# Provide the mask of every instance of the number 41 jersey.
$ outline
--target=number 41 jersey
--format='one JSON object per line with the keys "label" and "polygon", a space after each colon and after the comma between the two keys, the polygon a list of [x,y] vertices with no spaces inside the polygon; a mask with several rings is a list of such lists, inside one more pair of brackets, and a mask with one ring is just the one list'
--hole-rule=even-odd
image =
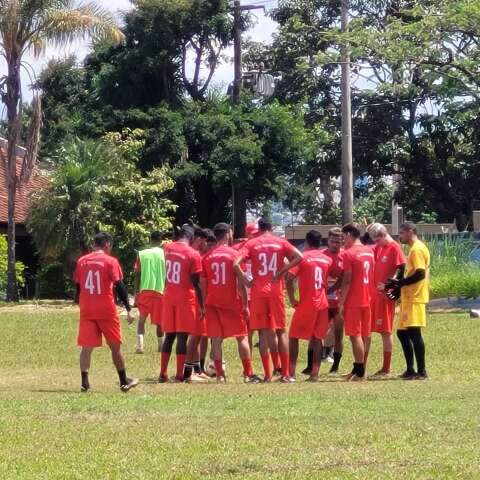
{"label": "number 41 jersey", "polygon": [[113,285],[122,279],[123,275],[121,267],[117,259],[101,251],[95,251],[80,258],[77,263],[74,275],[74,282],[80,285],[80,315],[82,319],[89,320],[106,320],[118,317],[113,296]]}
{"label": "number 41 jersey", "polygon": [[361,245],[355,245],[344,251],[343,262],[344,272],[352,272],[350,288],[345,303],[345,308],[353,308],[370,306],[372,294],[374,290],[374,270],[375,266],[374,253],[370,247]]}
{"label": "number 41 jersey", "polygon": [[191,279],[191,275],[201,273],[202,269],[200,254],[184,242],[176,241],[166,246],[164,250],[166,263],[166,271],[167,275],[165,293],[165,297],[170,303],[177,304],[181,304],[185,302],[191,304],[195,304],[196,300],[195,291]]}

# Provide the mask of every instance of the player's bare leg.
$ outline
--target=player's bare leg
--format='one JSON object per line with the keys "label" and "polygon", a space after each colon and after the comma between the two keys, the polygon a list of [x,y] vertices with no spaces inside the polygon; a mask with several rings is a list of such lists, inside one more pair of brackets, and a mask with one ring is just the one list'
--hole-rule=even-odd
{"label": "player's bare leg", "polygon": [[364,365],[365,375],[366,375],[368,359],[369,354],[370,350],[371,342],[371,337],[363,337],[364,347]]}
{"label": "player's bare leg", "polygon": [[91,359],[93,348],[83,347],[80,353],[80,360],[81,382],[81,391],[86,392],[90,389],[89,378],[88,376],[91,364]]}
{"label": "player's bare leg", "polygon": [[172,350],[174,342],[176,338],[176,333],[167,333],[163,342],[161,356],[160,367],[159,383],[164,383],[168,381],[168,365]]}
{"label": "player's bare leg", "polygon": [[245,383],[259,383],[260,381],[259,377],[256,376],[253,371],[252,358],[249,342],[248,336],[241,336],[236,338],[238,349],[239,356],[241,360],[243,367],[243,375]]}
{"label": "player's bare leg", "polygon": [[136,349],[135,353],[139,354],[143,354],[144,352],[144,344],[145,328],[146,316],[140,314],[137,326],[137,342]]}
{"label": "player's bare leg", "polygon": [[[289,374],[291,378],[296,378],[296,366],[298,358],[299,348],[299,340],[296,338],[289,338]],[[311,343],[310,341],[309,348],[310,348]]]}
{"label": "player's bare leg", "polygon": [[354,358],[354,364],[352,372],[346,376],[346,380],[364,380],[364,368],[365,348],[364,341],[363,337],[359,336],[351,336],[350,339],[352,345],[352,349]]}
{"label": "player's bare leg", "polygon": [[262,329],[258,331],[259,335],[259,349],[263,367],[264,373],[264,382],[271,382],[272,374],[270,362],[270,352],[269,347],[272,337],[275,337],[275,332],[272,330],[266,329]]}
{"label": "player's bare leg", "polygon": [[204,336],[205,337],[201,337],[200,346],[200,364],[201,372],[205,374],[205,363],[207,355],[208,349],[208,345],[209,341],[208,337]]}
{"label": "player's bare leg", "polygon": [[223,367],[223,356],[222,347],[223,339],[220,337],[213,337],[212,340],[212,351],[213,357],[216,373],[216,379],[217,383],[225,383],[226,379],[225,378],[225,373]]}
{"label": "player's bare leg", "polygon": [[120,382],[120,389],[124,392],[126,392],[138,385],[138,379],[132,378],[128,378],[126,374],[125,360],[121,351],[121,344],[113,343],[109,345],[111,352],[112,360],[117,370]]}
{"label": "player's bare leg", "polygon": [[156,325],[156,333],[158,345],[158,352],[162,352],[163,343],[164,339],[164,333],[160,325]]}
{"label": "player's bare leg", "polygon": [[307,381],[314,382],[318,381],[319,374],[320,370],[321,360],[322,355],[323,343],[321,339],[312,338],[311,342],[313,354],[312,359],[312,366],[311,373]]}
{"label": "player's bare leg", "polygon": [[278,342],[278,338],[275,334],[273,337],[269,335],[269,348],[273,366],[273,375],[281,375],[281,361]]}
{"label": "player's bare leg", "polygon": [[393,337],[391,333],[383,333],[382,335],[383,351],[383,355],[384,359],[383,360],[382,372],[386,375],[390,374],[391,361],[393,349]]}
{"label": "player's bare leg", "polygon": [[312,364],[313,356],[313,351],[312,340],[314,339],[311,339],[308,344],[307,357],[307,364],[306,368],[302,371],[302,374],[306,375],[310,375],[311,373]]}
{"label": "player's bare leg", "polygon": [[192,380],[196,382],[201,381],[204,383],[208,381],[206,378],[200,377],[195,371],[195,376],[192,375],[197,364],[199,365],[199,350],[200,346],[201,336],[191,335],[188,339],[186,351],[186,357],[183,375],[184,381],[188,383],[192,382]]}
{"label": "player's bare leg", "polygon": [[337,314],[334,320],[334,334],[335,338],[334,353],[333,355],[334,361],[330,370],[330,373],[337,373],[339,368],[340,363],[343,353],[343,346],[344,326],[343,317],[339,314]]}
{"label": "player's bare leg", "polygon": [[326,339],[323,343],[322,352],[322,361],[324,360],[328,362],[333,363],[333,352],[335,344],[335,327],[332,321],[329,327]]}
{"label": "player's bare leg", "polygon": [[187,353],[187,349],[188,333],[184,332],[177,332],[176,336],[177,340],[176,347],[176,374],[174,380],[175,382],[179,382],[184,381],[184,374],[186,363]]}
{"label": "player's bare leg", "polygon": [[289,348],[288,337],[287,333],[285,329],[277,329],[275,336],[278,344],[278,348],[281,362],[281,381],[284,383],[290,383],[291,379],[289,375],[289,367],[290,369],[289,360]]}

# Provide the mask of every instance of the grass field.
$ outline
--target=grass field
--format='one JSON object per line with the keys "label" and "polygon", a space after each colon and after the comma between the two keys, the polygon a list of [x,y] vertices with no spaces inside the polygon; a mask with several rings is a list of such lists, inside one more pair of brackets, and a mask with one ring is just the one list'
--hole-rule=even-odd
{"label": "grass field", "polygon": [[[403,382],[399,380],[371,381],[361,384],[344,383],[326,378],[318,384],[298,384],[244,385],[240,383],[240,370],[232,342],[228,342],[227,355],[229,383],[225,385],[160,385],[155,383],[159,368],[152,329],[147,337],[149,350],[144,356],[134,355],[134,328],[124,327],[128,371],[142,378],[142,385],[126,395],[118,391],[116,376],[105,348],[95,352],[91,380],[94,390],[88,394],[80,394],[75,340],[76,314],[74,310],[30,309],[0,308],[1,327],[0,368],[0,479],[45,479],[274,478],[409,479],[480,478],[480,377],[478,373],[480,321],[469,319],[466,314],[431,315],[426,333],[427,365],[431,379],[426,382]],[[372,370],[380,364],[379,340],[375,338],[371,360]],[[403,369],[402,358],[397,343],[393,366],[398,373]],[[351,356],[346,353],[343,370],[350,368]]]}

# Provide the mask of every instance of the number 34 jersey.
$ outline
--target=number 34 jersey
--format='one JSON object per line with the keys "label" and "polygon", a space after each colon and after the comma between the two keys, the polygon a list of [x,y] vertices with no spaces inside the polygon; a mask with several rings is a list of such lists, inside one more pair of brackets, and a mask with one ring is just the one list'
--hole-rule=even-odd
{"label": "number 34 jersey", "polygon": [[328,284],[328,277],[333,264],[333,260],[325,255],[321,250],[308,250],[304,252],[302,262],[296,267],[291,269],[289,273],[297,278],[299,290],[299,303],[309,305],[318,310],[325,309],[329,307],[326,291]]}
{"label": "number 34 jersey", "polygon": [[113,295],[113,285],[124,278],[121,267],[117,259],[101,251],[95,251],[80,258],[77,262],[73,280],[80,286],[80,314],[82,319],[89,320],[106,320],[118,317]]}
{"label": "number 34 jersey", "polygon": [[350,288],[345,303],[345,308],[353,308],[370,306],[372,294],[375,288],[374,281],[374,270],[375,266],[374,253],[370,247],[361,245],[355,245],[344,251],[343,258],[344,273],[350,272],[352,273]]}
{"label": "number 34 jersey", "polygon": [[164,294],[168,301],[175,304],[176,303],[180,304],[185,302],[193,305],[196,301],[195,291],[191,279],[191,275],[201,273],[202,269],[201,257],[199,253],[187,244],[179,241],[176,241],[166,246],[164,250],[165,255],[167,279],[166,280],[166,286]]}
{"label": "number 34 jersey", "polygon": [[233,309],[238,307],[240,299],[238,293],[236,276],[233,267],[234,262],[239,256],[239,252],[225,245],[221,245],[213,249],[203,257],[203,268],[202,275],[205,279],[207,283],[207,291],[206,304],[227,309]]}
{"label": "number 34 jersey", "polygon": [[286,240],[282,238],[276,237],[266,232],[265,234],[250,240],[245,244],[241,251],[242,259],[251,261],[253,282],[251,293],[252,298],[262,298],[283,297],[283,281],[272,282],[274,276],[283,266],[286,257],[295,251],[295,247]]}

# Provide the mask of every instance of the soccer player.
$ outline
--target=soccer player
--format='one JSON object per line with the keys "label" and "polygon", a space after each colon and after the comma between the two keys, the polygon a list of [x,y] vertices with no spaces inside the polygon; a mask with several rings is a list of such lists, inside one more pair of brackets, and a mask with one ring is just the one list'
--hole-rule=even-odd
{"label": "soccer player", "polygon": [[374,268],[375,264],[373,250],[369,247],[362,245],[360,240],[361,232],[355,224],[347,224],[343,228],[345,250],[343,256],[343,275],[339,305],[340,314],[343,314],[345,333],[351,340],[354,362],[352,372],[346,376],[346,380],[359,381],[364,380],[365,374],[366,354],[366,344],[371,333],[371,292],[374,281]]}
{"label": "soccer player", "polygon": [[[287,274],[287,290],[291,304],[295,309],[289,333],[290,377],[296,379],[295,373],[300,339],[309,341],[313,351],[312,364],[309,381],[318,381],[320,367],[322,343],[328,334],[329,320],[328,303],[326,291],[329,274],[333,261],[320,251],[321,241],[321,234],[313,229],[306,234],[304,257],[301,263]],[[297,277],[299,289],[299,302],[295,298],[294,281]]]}
{"label": "soccer player", "polygon": [[[422,330],[426,325],[426,305],[429,300],[429,283],[430,253],[425,244],[418,239],[416,226],[410,222],[406,222],[399,228],[399,238],[402,243],[408,244],[410,248],[406,263],[405,276],[399,279],[391,279],[386,286],[397,290],[397,294],[391,294],[395,298],[400,292],[401,304],[400,315],[398,324],[397,335],[401,343],[406,362],[406,370],[400,377],[406,380],[418,379],[423,380],[428,378],[425,363],[425,347],[422,335]],[[414,353],[417,364],[417,372],[414,368]]]}
{"label": "soccer player", "polygon": [[[368,233],[376,245],[374,249],[375,261],[374,284],[375,288],[373,292],[371,309],[372,317],[372,332],[378,333],[382,336],[383,348],[383,367],[373,375],[378,377],[390,375],[390,370],[393,346],[392,331],[395,312],[395,301],[387,297],[387,292],[385,288],[385,284],[389,279],[395,277],[400,271],[402,277],[405,267],[405,258],[401,246],[389,235],[385,226],[379,223],[374,223],[368,227]],[[367,353],[370,348],[370,338],[367,343]]]}
{"label": "soccer player", "polygon": [[[180,230],[178,240],[171,243],[165,247],[166,271],[166,286],[164,296],[162,318],[165,333],[165,337],[162,349],[159,382],[163,383],[168,381],[167,370],[173,344],[176,338],[176,375],[173,381],[178,382],[184,381],[184,371],[187,349],[187,341],[188,335],[194,335],[198,328],[197,324],[204,316],[204,309],[203,296],[200,285],[200,274],[202,269],[200,254],[190,246],[195,232],[190,225],[184,225]],[[197,301],[198,303],[199,315],[197,311]]]}
{"label": "soccer player", "polygon": [[218,243],[203,259],[203,270],[202,274],[206,293],[206,310],[207,334],[212,340],[212,353],[215,366],[217,382],[225,383],[225,374],[222,361],[222,343],[225,338],[236,337],[239,355],[243,365],[244,382],[249,383],[258,383],[259,379],[255,376],[253,372],[250,348],[248,342],[248,331],[245,319],[249,317],[248,302],[246,288],[237,278],[233,268],[234,262],[238,256],[238,252],[230,247],[232,235],[231,227],[224,223],[219,223],[214,228],[214,233]]}
{"label": "soccer player", "polygon": [[151,323],[156,326],[156,331],[158,342],[158,351],[161,352],[163,341],[163,335],[161,317],[163,308],[162,303],[165,284],[166,270],[164,252],[161,247],[162,237],[160,232],[156,231],[151,233],[150,237],[151,243],[150,247],[140,251],[136,260],[134,269],[135,271],[134,286],[135,292],[135,302],[139,312],[139,321],[137,327],[137,342],[136,353],[143,354],[144,350],[145,321],[149,315]]}
{"label": "soccer player", "polygon": [[[264,371],[264,380],[270,383],[272,376],[269,349],[275,349],[278,340],[278,348],[281,364],[281,382],[290,383],[289,370],[288,339],[286,331],[286,320],[284,298],[284,287],[282,278],[286,272],[300,263],[303,257],[301,253],[285,239],[276,237],[272,233],[272,224],[264,219],[260,219],[258,223],[260,235],[248,241],[242,249],[234,267],[237,275],[245,285],[251,285],[250,330],[259,330],[259,345]],[[242,270],[241,265],[250,259],[252,266],[252,283]]]}
{"label": "soccer player", "polygon": [[95,235],[93,252],[83,256],[78,260],[74,275],[77,292],[77,301],[80,306],[80,319],[77,343],[81,348],[80,359],[81,381],[81,391],[86,392],[90,389],[89,374],[93,349],[102,346],[102,334],[110,348],[113,362],[117,370],[120,382],[120,388],[123,392],[127,392],[138,384],[138,379],[127,378],[124,356],[120,353],[122,340],[120,322],[115,303],[113,293],[114,287],[118,297],[126,308],[129,324],[133,321],[126,288],[123,282],[122,270],[118,260],[111,255],[113,239],[110,234],[102,232]]}

